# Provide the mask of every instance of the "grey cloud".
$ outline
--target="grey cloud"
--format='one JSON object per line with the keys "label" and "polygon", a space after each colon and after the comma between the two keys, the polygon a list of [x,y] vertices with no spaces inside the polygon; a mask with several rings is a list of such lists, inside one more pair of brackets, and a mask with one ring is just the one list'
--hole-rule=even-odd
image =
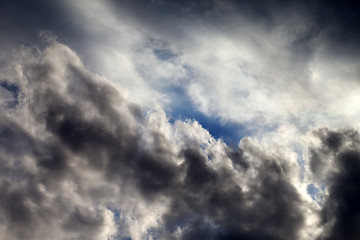
{"label": "grey cloud", "polygon": [[[311,159],[318,168],[312,169],[314,174],[318,174],[318,169],[322,168],[326,169],[323,180],[326,184],[329,193],[325,199],[321,211],[321,215],[322,223],[325,227],[325,232],[318,238],[327,240],[334,239],[358,239],[360,235],[358,219],[360,215],[359,203],[360,195],[358,189],[360,182],[360,163],[359,140],[359,133],[353,129],[343,130],[338,130],[334,131],[327,129],[321,129],[315,133],[320,137],[322,143],[320,147],[313,149],[313,158]],[[327,169],[328,165],[334,166]]]}
{"label": "grey cloud", "polygon": [[[160,216],[157,225],[148,228],[148,234],[152,233],[160,239],[172,238],[177,236],[181,239],[194,239],[201,235],[213,239],[298,239],[304,216],[301,211],[302,199],[289,179],[290,167],[280,156],[270,156],[258,149],[246,145],[241,149],[233,149],[225,145],[221,145],[223,159],[217,159],[219,166],[212,165],[204,153],[200,143],[185,141],[183,145],[152,126],[147,117],[142,114],[140,106],[129,103],[115,87],[84,69],[75,54],[65,46],[55,42],[42,52],[39,59],[24,63],[24,75],[29,77],[19,80],[8,75],[9,83],[19,85],[27,100],[16,112],[8,111],[0,123],[1,160],[8,165],[2,169],[1,182],[2,192],[0,210],[3,214],[2,222],[9,228],[0,231],[9,239],[65,239],[69,238],[84,239],[114,238],[123,234],[116,232],[114,215],[108,207],[127,202],[133,193],[138,193],[146,204],[154,204],[164,198],[170,203]],[[245,181],[242,185],[236,181],[240,172]],[[128,222],[117,228],[123,230],[132,225]],[[258,165],[247,159],[249,154],[257,161]],[[143,214],[152,214],[151,209],[143,210]],[[30,130],[25,130],[24,125],[32,124]],[[232,162],[234,168],[226,165],[226,161]],[[107,191],[101,183],[110,185]],[[146,232],[139,232],[140,236],[145,237]],[[179,228],[183,230],[176,236]],[[129,214],[125,207],[124,214]],[[132,229],[129,234],[135,234]],[[211,158],[220,158],[215,155]]]}
{"label": "grey cloud", "polygon": [[244,156],[244,152],[240,149],[229,148],[227,152],[227,155],[232,161],[235,166],[238,165],[246,169],[249,167],[249,164]]}
{"label": "grey cloud", "polygon": [[177,222],[184,225],[184,239],[193,239],[204,234],[210,239],[281,239],[298,239],[298,230],[302,227],[303,217],[299,207],[302,203],[300,197],[294,187],[286,179],[286,170],[275,160],[260,159],[265,162],[258,170],[259,174],[249,185],[250,190],[244,191],[238,186],[230,171],[222,170],[214,171],[206,165],[206,160],[193,149],[184,153],[188,165],[183,187],[177,194],[182,194],[174,198],[171,210],[164,217],[172,229]]}
{"label": "grey cloud", "polygon": [[360,37],[358,29],[360,25],[360,19],[359,15],[360,7],[359,3],[356,1],[351,0],[342,2],[333,1],[329,2],[323,1],[323,4],[319,6],[316,13],[320,22],[326,30],[326,40],[327,46],[333,54],[333,56],[352,57],[357,57],[357,54],[360,49],[359,41],[358,41]]}
{"label": "grey cloud", "polygon": [[[216,141],[199,143],[200,133],[187,123],[188,129],[184,129],[163,119],[152,120],[139,105],[131,103],[119,89],[86,69],[73,51],[55,41],[38,55],[25,60],[21,50],[16,57],[17,67],[11,74],[8,57],[1,58],[0,111],[0,239],[116,239],[130,237],[137,239],[149,238],[164,239],[305,239],[301,233],[307,231],[307,204],[296,186],[295,174],[287,154],[280,153],[272,154],[273,149],[257,148],[243,141],[239,147],[230,147]],[[333,92],[327,86],[326,75],[318,77],[325,71],[331,74],[332,58],[350,60],[356,65],[359,48],[359,5],[354,1],[337,2],[331,1],[226,1],[110,1],[113,12],[100,24],[94,20],[94,28],[82,25],[85,17],[68,5],[53,1],[1,1],[0,6],[0,27],[5,34],[1,37],[0,50],[5,51],[11,46],[34,41],[35,32],[42,29],[50,29],[73,48],[82,50],[81,55],[90,53],[88,42],[95,50],[106,45],[111,50],[126,51],[121,57],[127,69],[132,65],[138,66],[130,76],[141,75],[141,80],[162,87],[157,78],[185,80],[184,87],[192,101],[208,99],[211,109],[207,114],[251,122],[251,126],[260,129],[264,126],[282,126],[278,119],[297,108],[290,120],[306,125],[302,131],[306,131],[308,126],[298,116],[309,106],[309,114],[318,110],[314,105],[327,103],[343,94],[343,89]],[[308,163],[314,179],[313,191],[323,199],[320,204],[321,228],[325,229],[319,239],[358,239],[359,198],[357,188],[359,184],[359,134],[354,130],[339,130],[319,129],[314,136],[320,140],[320,147],[311,146]],[[158,60],[166,73],[156,72],[152,80],[153,62]],[[311,79],[310,65],[315,62],[321,66],[313,71],[318,78]],[[108,34],[112,40],[103,41],[100,37],[114,30],[120,32]],[[246,79],[235,88],[228,92],[226,87],[238,83],[239,79]],[[353,68],[344,64],[344,73],[352,73]],[[251,121],[259,115],[271,121]],[[219,87],[225,90],[223,98],[217,95]],[[240,53],[228,58],[227,53],[239,50]],[[119,28],[111,26],[117,15]],[[324,184],[329,195],[319,190]],[[119,37],[125,42],[123,46],[118,43]],[[128,82],[134,80],[120,74]],[[343,103],[331,105],[337,109]],[[225,85],[217,84],[220,77]],[[226,109],[229,105],[240,107]]]}

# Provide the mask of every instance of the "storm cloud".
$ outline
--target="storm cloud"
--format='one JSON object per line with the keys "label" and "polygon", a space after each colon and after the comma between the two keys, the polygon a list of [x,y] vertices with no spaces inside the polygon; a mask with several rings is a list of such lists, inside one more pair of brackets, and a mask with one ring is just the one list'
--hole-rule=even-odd
{"label": "storm cloud", "polygon": [[316,182],[320,185],[322,184],[327,186],[324,195],[323,205],[320,213],[321,219],[321,224],[325,226],[324,231],[318,239],[355,239],[359,238],[358,224],[359,212],[358,204],[359,196],[358,190],[360,165],[359,164],[359,132],[353,129],[335,130],[324,128],[316,131],[314,134],[320,138],[320,145],[311,149],[310,166],[312,172],[317,178]]}
{"label": "storm cloud", "polygon": [[350,0],[343,3],[324,1],[209,1],[82,0],[61,2],[36,0],[30,3],[25,1],[1,1],[0,6],[0,28],[4,34],[0,38],[0,239],[110,239],[114,240],[143,239],[177,239],[181,240],[210,239],[278,240],[297,239],[313,240],[356,239],[360,238],[359,227],[360,142],[359,131],[359,30],[359,4]]}
{"label": "storm cloud", "polygon": [[294,239],[299,237],[299,230],[304,224],[304,216],[301,209],[304,200],[291,180],[291,175],[298,172],[298,166],[290,163],[284,156],[268,154],[252,144],[250,140],[244,141],[239,149],[232,149],[220,140],[216,140],[196,122],[189,121],[170,124],[161,112],[144,114],[140,107],[128,101],[120,89],[112,85],[106,80],[86,70],[75,53],[63,44],[54,42],[35,56],[31,53],[24,59],[20,59],[1,77],[6,78],[5,90],[12,91],[10,84],[24,95],[14,107],[3,103],[3,116],[1,120],[1,189],[2,237],[9,239],[44,239],[50,237],[56,239],[96,239],[128,237],[136,239],[148,238],[163,239],[173,238],[184,239],[197,239],[200,235],[211,239],[286,239],[290,236]]}

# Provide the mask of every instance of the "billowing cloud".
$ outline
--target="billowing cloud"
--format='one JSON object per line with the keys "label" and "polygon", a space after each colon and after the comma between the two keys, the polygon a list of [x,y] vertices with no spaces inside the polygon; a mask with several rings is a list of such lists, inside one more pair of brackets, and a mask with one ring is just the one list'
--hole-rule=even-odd
{"label": "billowing cloud", "polygon": [[247,1],[115,1],[64,1],[60,3],[38,0],[32,3],[3,1],[0,5],[2,37],[0,47],[0,239],[241,239],[320,239],[358,239],[358,190],[359,160],[359,66],[358,4],[348,0],[346,4],[319,1],[289,2]]}
{"label": "billowing cloud", "polygon": [[215,139],[195,121],[169,123],[163,112],[157,111],[144,114],[139,106],[128,101],[122,91],[101,77],[86,70],[77,55],[62,43],[54,42],[36,54],[26,48],[17,52],[1,76],[3,80],[2,91],[7,91],[14,97],[13,104],[3,103],[3,116],[1,122],[1,210],[2,220],[1,237],[8,239],[99,239],[124,237],[158,239],[196,239],[200,236],[205,236],[209,239],[275,239],[300,238],[307,217],[302,213],[308,199],[299,190],[299,167],[292,152],[276,145],[273,150],[263,149],[249,139],[242,141],[238,149],[231,148],[221,141]]}

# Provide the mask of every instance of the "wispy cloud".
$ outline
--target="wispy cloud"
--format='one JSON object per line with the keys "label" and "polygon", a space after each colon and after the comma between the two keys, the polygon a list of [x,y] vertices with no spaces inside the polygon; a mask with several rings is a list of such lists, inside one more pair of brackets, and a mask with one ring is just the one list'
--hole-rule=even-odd
{"label": "wispy cloud", "polygon": [[[356,55],[344,52],[336,55],[337,49],[356,45],[355,34],[350,32],[345,45],[332,36],[336,33],[347,34],[343,27],[348,17],[341,15],[336,4],[331,4],[324,9],[320,3],[308,3],[266,4],[260,1],[253,3],[218,2],[198,3],[175,3],[170,1],[154,2],[141,1],[135,2],[123,2],[111,1],[105,4],[94,1],[83,8],[84,4],[77,3],[77,8],[84,18],[85,28],[94,35],[107,36],[99,41],[90,41],[89,46],[95,70],[128,87],[135,100],[147,103],[154,100],[171,107],[176,101],[168,92],[169,87],[180,87],[186,92],[193,105],[205,115],[219,117],[224,123],[235,123],[245,125],[256,137],[271,133],[284,125],[303,133],[309,130],[309,126],[329,125],[336,127],[341,123],[350,125],[357,124],[352,120],[358,118],[356,111],[352,110],[357,98],[358,85],[357,80],[359,76]],[[101,14],[101,18],[92,18],[96,14]],[[359,22],[353,16],[355,25]],[[340,18],[331,19],[338,14]],[[346,7],[344,11],[352,11]]]}

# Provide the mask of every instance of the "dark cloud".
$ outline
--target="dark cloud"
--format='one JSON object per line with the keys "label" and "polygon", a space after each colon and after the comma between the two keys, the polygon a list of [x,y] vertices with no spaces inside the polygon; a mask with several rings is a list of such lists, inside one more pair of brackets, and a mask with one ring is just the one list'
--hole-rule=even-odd
{"label": "dark cloud", "polygon": [[[360,211],[359,204],[360,196],[358,187],[360,183],[360,163],[359,140],[359,135],[357,131],[353,130],[342,130],[332,131],[328,129],[322,129],[316,133],[322,141],[322,145],[318,148],[314,149],[312,161],[317,165],[317,168],[312,170],[317,174],[316,170],[320,168],[328,169],[324,181],[326,181],[329,193],[325,200],[321,213],[322,224],[325,226],[325,232],[318,238],[327,240],[334,239],[357,239],[360,237],[359,224]],[[325,168],[330,165],[334,168]]]}
{"label": "dark cloud", "polygon": [[322,1],[317,10],[316,14],[319,21],[326,31],[326,40],[327,46],[334,55],[347,56],[356,57],[356,55],[360,49],[359,41],[360,37],[359,31],[357,30],[360,26],[360,18],[359,14],[360,10],[360,5],[358,1],[352,0],[345,1]]}
{"label": "dark cloud", "polygon": [[[78,239],[98,239],[109,224],[103,212],[109,209],[106,205],[108,193],[103,189],[87,186],[96,183],[83,180],[85,174],[100,174],[100,180],[115,185],[117,189],[128,188],[137,193],[149,204],[155,203],[162,198],[168,199],[169,205],[159,220],[164,226],[152,227],[152,233],[160,238],[174,237],[178,228],[183,229],[179,239],[196,239],[200,236],[212,239],[295,239],[299,237],[298,231],[303,225],[303,215],[300,209],[302,202],[300,195],[289,180],[290,168],[280,156],[268,156],[259,149],[232,149],[223,144],[221,149],[224,159],[218,159],[220,166],[212,165],[201,144],[186,141],[181,145],[152,126],[139,107],[128,102],[117,89],[84,69],[73,52],[63,45],[55,43],[43,52],[44,58],[24,65],[27,78],[17,82],[9,78],[8,86],[15,86],[26,95],[26,102],[17,111],[22,117],[8,113],[9,117],[0,121],[0,139],[4,165],[2,172],[12,170],[12,174],[2,175],[2,191],[0,210],[6,218],[1,218],[9,228],[6,233],[10,239],[44,239],[51,235],[45,230],[34,230],[41,224],[60,236],[72,236]],[[253,155],[259,165],[252,165],[243,152]],[[237,182],[238,172],[243,174],[243,185]],[[32,125],[30,130],[26,130],[21,126],[21,122]],[[64,184],[70,184],[74,190],[64,190]],[[124,201],[131,195],[115,195]],[[213,153],[210,161],[215,161],[218,157]],[[229,161],[234,167],[224,165],[224,161]],[[71,196],[82,199],[76,203]],[[255,177],[249,171],[256,171]],[[12,181],[12,187],[6,187]]]}
{"label": "dark cloud", "polygon": [[[0,239],[121,239],[129,236],[135,239],[150,237],[157,239],[238,239],[251,240],[270,239],[275,240],[302,239],[307,226],[307,202],[295,184],[297,166],[291,165],[290,156],[272,149],[256,147],[244,139],[239,146],[229,146],[210,137],[202,139],[200,131],[188,122],[177,121],[178,115],[170,122],[160,117],[161,113],[145,114],[141,106],[131,103],[118,88],[85,69],[78,57],[71,49],[53,40],[44,50],[40,50],[37,55],[25,48],[14,53],[17,68],[13,66],[10,58],[1,56],[0,103]],[[183,57],[195,48],[207,42],[201,39],[221,33],[219,43],[238,42],[249,49],[249,59],[263,58],[264,62],[259,68],[283,71],[289,68],[293,73],[283,73],[273,78],[288,89],[295,87],[287,79],[305,83],[304,75],[309,74],[309,66],[318,49],[324,50],[324,56],[357,59],[359,50],[360,5],[355,1],[250,1],[175,1],[163,0],[109,1],[114,14],[123,20],[118,22],[125,30],[114,29],[107,22],[94,28],[82,26],[85,16],[76,16],[69,6],[58,1],[1,1],[0,6],[1,51],[7,51],[9,47],[36,42],[39,30],[49,29],[63,41],[86,55],[89,41],[96,47],[100,38],[89,39],[97,34],[96,28],[105,26],[104,35],[109,29],[119,31],[119,35],[131,36],[130,29],[142,26],[135,45],[123,45],[139,52],[121,57],[136,59],[147,49],[152,59],[161,62],[182,65]],[[360,195],[358,189],[360,182],[360,137],[356,130],[331,130],[324,128],[315,131],[314,136],[320,140],[320,146],[309,148],[309,167],[315,180],[306,189],[310,194],[320,196],[320,239],[359,239]],[[216,137],[226,134],[231,144],[245,136],[246,128],[239,124],[224,126],[218,118],[212,118],[191,107],[193,101],[186,85],[192,83],[190,77],[181,89],[173,89],[173,96],[179,99],[177,115],[187,112],[187,117],[195,118]],[[194,77],[205,76],[196,67],[198,59],[189,65],[180,67]],[[283,41],[284,58],[273,53],[277,40]],[[256,86],[261,76],[257,72],[248,74]],[[245,89],[235,93],[244,95],[247,103],[253,94]],[[262,56],[252,49],[257,43]],[[268,95],[276,95],[277,91],[267,91]],[[244,129],[239,135],[234,129]],[[272,89],[264,83],[264,90]],[[328,196],[323,192],[322,185],[328,192]],[[149,77],[144,69],[143,78]],[[197,31],[207,33],[195,35]]]}
{"label": "dark cloud", "polygon": [[289,239],[298,239],[298,230],[303,226],[303,216],[299,208],[301,200],[296,190],[288,181],[285,176],[287,175],[286,168],[274,160],[260,159],[265,162],[258,170],[260,174],[249,185],[249,190],[243,191],[241,186],[237,185],[232,173],[224,169],[216,171],[207,166],[206,160],[197,150],[189,149],[184,152],[186,168],[186,176],[180,190],[173,193],[174,197],[170,211],[165,216],[165,220],[168,224],[168,229],[173,229],[178,225],[185,229],[184,239],[195,239],[199,236],[203,235],[210,239]]}
{"label": "dark cloud", "polygon": [[[302,209],[306,204],[292,181],[294,166],[282,154],[271,154],[246,142],[239,148],[221,145],[220,154],[206,148],[204,144],[184,138],[182,144],[154,126],[137,105],[131,103],[122,95],[120,90],[86,70],[72,51],[63,45],[55,42],[44,51],[40,59],[24,63],[25,79],[12,78],[10,74],[4,88],[16,97],[22,91],[25,97],[22,104],[15,110],[9,107],[0,122],[1,176],[2,197],[0,201],[1,221],[12,229],[3,233],[11,239],[41,239],[52,235],[44,230],[32,231],[41,225],[62,236],[74,236],[79,239],[97,239],[110,224],[123,224],[117,229],[125,229],[129,222],[116,220],[116,215],[107,218],[104,211],[110,211],[107,204],[115,205],[112,195],[126,203],[131,194],[126,192],[120,195],[105,189],[103,185],[91,187],[95,182],[83,176],[89,174],[120,191],[125,188],[137,193],[146,204],[153,204],[162,199],[167,199],[168,205],[159,216],[157,227],[148,227],[148,234],[163,238],[196,239],[203,235],[210,239],[300,239],[306,217]],[[356,239],[359,235],[357,229],[359,213],[357,203],[360,198],[357,193],[360,171],[359,134],[353,130],[331,131],[325,128],[315,131],[314,135],[320,140],[321,146],[311,148],[310,168],[319,181],[327,185],[329,195],[324,197],[320,215],[324,231],[318,239]],[[74,196],[82,200],[76,203],[69,200]],[[65,190],[63,184],[73,186],[72,190]],[[168,125],[174,129],[176,125]]]}
{"label": "dark cloud", "polygon": [[240,149],[229,148],[229,152],[228,150],[227,155],[232,161],[236,168],[236,165],[240,165],[242,167],[246,169],[249,167],[249,164],[244,156],[244,154],[242,150]]}
{"label": "dark cloud", "polygon": [[[103,223],[103,219],[101,215],[94,213],[83,211],[79,209],[75,209],[66,220],[63,225],[64,229],[71,232],[73,231],[76,232],[83,231],[87,233],[92,231],[96,233],[98,229]],[[82,239],[86,239],[81,236],[78,238]]]}

